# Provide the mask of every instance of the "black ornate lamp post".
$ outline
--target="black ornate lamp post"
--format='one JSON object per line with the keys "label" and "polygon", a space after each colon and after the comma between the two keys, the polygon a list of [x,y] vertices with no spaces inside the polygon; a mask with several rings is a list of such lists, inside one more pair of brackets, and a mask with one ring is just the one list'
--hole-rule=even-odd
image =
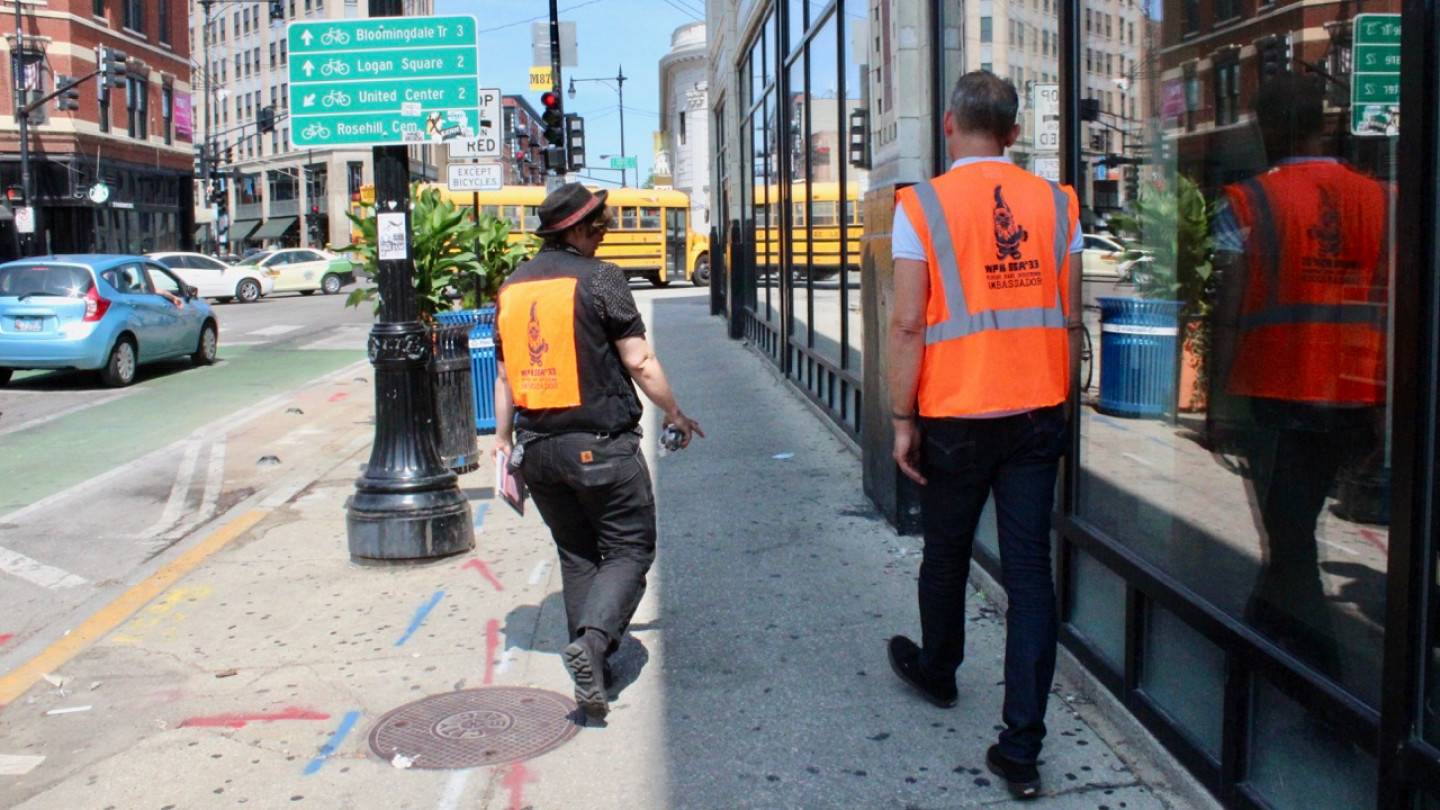
{"label": "black ornate lamp post", "polygon": [[[378,287],[382,303],[379,320],[369,338],[369,356],[375,370],[376,428],[370,461],[347,505],[347,536],[353,562],[379,564],[432,559],[466,551],[475,545],[470,505],[458,486],[457,476],[443,465],[435,445],[433,394],[426,366],[432,352],[429,331],[418,320],[419,312],[413,289],[409,207],[408,149],[404,145],[373,148],[377,215],[403,215],[406,243],[405,258],[380,258]],[[370,17],[403,16],[402,0],[369,0]]]}

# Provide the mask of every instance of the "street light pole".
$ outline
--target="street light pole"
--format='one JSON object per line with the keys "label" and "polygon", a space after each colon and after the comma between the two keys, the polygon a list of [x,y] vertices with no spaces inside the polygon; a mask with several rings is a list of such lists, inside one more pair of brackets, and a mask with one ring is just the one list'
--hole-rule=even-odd
{"label": "street light pole", "polygon": [[[570,79],[568,90],[569,97],[573,99],[576,93],[574,82],[597,82],[608,85],[611,81],[615,82],[618,95],[618,102],[620,137],[620,152],[622,156],[626,155],[623,95],[623,85],[627,78],[623,73],[623,64],[617,69],[617,76],[612,78],[594,78]],[[626,170],[622,169],[622,188],[627,186],[628,176]],[[637,168],[637,183],[638,181],[638,166]]]}
{"label": "street light pole", "polygon": [[[380,313],[368,340],[368,353],[375,371],[375,434],[370,460],[346,505],[348,546],[352,561],[364,564],[406,563],[461,553],[475,547],[470,504],[458,485],[456,474],[445,467],[436,448],[434,397],[427,369],[433,352],[431,335],[419,319],[419,310],[412,280],[414,274],[413,239],[411,235],[408,148],[402,145],[373,147],[377,231],[385,231],[391,217],[399,217],[404,240],[403,256],[382,246],[378,257]],[[369,0],[369,17],[400,17],[404,9],[401,0]]]}
{"label": "street light pole", "polygon": [[[15,112],[18,123],[20,146],[21,170],[21,193],[22,207],[31,208],[31,174],[29,141],[28,136],[29,112],[26,108],[27,104],[25,80],[27,73],[25,62],[26,56],[21,5],[17,0],[15,5],[16,43],[13,61],[13,70],[15,82]],[[34,230],[32,233],[23,235],[22,254],[27,255],[33,252],[34,242]],[[38,217],[33,217],[31,221],[36,223],[38,231]]]}

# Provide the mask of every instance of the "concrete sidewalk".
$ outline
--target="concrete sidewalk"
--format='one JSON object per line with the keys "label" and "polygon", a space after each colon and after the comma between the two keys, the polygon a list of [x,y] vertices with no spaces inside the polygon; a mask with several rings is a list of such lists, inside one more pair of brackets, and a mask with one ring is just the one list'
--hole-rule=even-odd
{"label": "concrete sidewalk", "polygon": [[[376,569],[348,563],[343,505],[370,450],[354,444],[306,487],[260,510],[242,503],[154,599],[134,601],[127,619],[52,673],[0,711],[0,775],[0,793],[0,806],[24,808],[254,807],[393,808],[943,808],[1009,804],[1008,793],[984,770],[983,755],[999,721],[1003,626],[995,607],[978,591],[969,602],[970,637],[958,708],[939,710],[909,694],[888,670],[884,641],[895,632],[918,633],[914,590],[918,540],[896,536],[864,501],[857,457],[757,356],[725,337],[701,290],[658,293],[646,318],[681,402],[710,435],[683,452],[651,459],[661,519],[661,548],[650,589],[615,666],[621,687],[605,726],[561,729],[559,747],[524,762],[458,770],[426,770],[428,749],[389,761],[371,753],[369,734],[387,712],[422,698],[481,687],[537,687],[570,698],[570,685],[558,655],[566,632],[553,547],[538,515],[519,516],[493,500],[489,465],[461,479],[477,517],[477,549],[469,554],[421,566]],[[1071,808],[1185,808],[1208,805],[1131,727],[1112,724],[1072,684],[1060,683],[1052,700],[1043,769],[1048,806]]]}

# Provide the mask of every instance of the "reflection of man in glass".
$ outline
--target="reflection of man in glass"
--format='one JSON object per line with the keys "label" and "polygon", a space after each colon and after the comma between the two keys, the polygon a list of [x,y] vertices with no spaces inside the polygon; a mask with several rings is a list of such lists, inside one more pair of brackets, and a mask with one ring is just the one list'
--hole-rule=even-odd
{"label": "reflection of man in glass", "polygon": [[1310,77],[1282,76],[1267,81],[1256,95],[1255,110],[1272,168],[1255,177],[1227,187],[1215,229],[1217,266],[1223,277],[1216,335],[1219,362],[1215,370],[1226,392],[1248,404],[1250,419],[1243,450],[1263,546],[1260,573],[1245,610],[1247,621],[1296,654],[1337,677],[1340,658],[1319,572],[1316,533],[1318,517],[1339,470],[1376,447],[1377,428],[1383,425],[1386,377],[1385,340],[1388,271],[1384,242],[1389,193],[1380,183],[1323,154],[1323,87]]}

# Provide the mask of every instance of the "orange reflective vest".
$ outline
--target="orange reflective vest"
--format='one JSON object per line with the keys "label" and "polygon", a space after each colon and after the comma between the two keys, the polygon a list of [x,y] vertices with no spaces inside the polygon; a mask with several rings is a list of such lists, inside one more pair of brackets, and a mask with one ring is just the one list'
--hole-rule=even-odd
{"label": "orange reflective vest", "polygon": [[1389,194],[1379,182],[1336,162],[1306,162],[1281,165],[1255,178],[1225,188],[1227,197],[1241,230],[1247,233],[1244,289],[1239,316],[1235,360],[1227,383],[1229,392],[1240,395],[1325,404],[1377,404],[1384,401],[1386,381],[1385,345],[1388,274],[1385,240]]}
{"label": "orange reflective vest", "polygon": [[1069,245],[1079,226],[1079,202],[1071,189],[1039,178],[1005,161],[982,161],[953,168],[939,178],[900,190],[897,197],[926,250],[930,282],[924,356],[918,390],[919,414],[928,417],[965,417],[1046,407],[1066,400],[1069,387],[1068,307]]}
{"label": "orange reflective vest", "polygon": [[515,405],[528,409],[572,408],[581,404],[575,330],[576,279],[563,277],[521,283],[507,286],[500,297],[498,329],[506,346],[505,368]]}

